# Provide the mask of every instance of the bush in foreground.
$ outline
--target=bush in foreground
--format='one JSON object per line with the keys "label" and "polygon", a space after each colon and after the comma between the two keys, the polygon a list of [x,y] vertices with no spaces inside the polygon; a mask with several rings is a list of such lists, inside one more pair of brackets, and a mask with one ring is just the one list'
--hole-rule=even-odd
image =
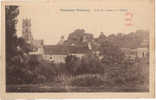
{"label": "bush in foreground", "polygon": [[108,83],[105,81],[103,76],[96,74],[83,74],[85,75],[80,75],[72,77],[70,80],[70,84],[71,86],[86,87],[98,87],[106,85],[108,86]]}

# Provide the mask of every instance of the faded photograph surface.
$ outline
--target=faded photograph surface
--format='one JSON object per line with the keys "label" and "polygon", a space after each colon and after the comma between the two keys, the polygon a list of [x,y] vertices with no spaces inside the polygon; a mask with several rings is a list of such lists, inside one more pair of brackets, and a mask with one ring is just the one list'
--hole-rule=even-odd
{"label": "faded photograph surface", "polygon": [[57,5],[46,4],[34,5],[5,5],[5,22],[6,66],[6,92],[78,92],[149,92],[149,49],[150,23],[151,13],[146,5],[141,3],[142,6],[133,9],[134,4],[127,6],[128,5],[121,6],[117,5],[109,6],[97,5],[86,7],[86,4],[69,6],[69,4],[59,4]]}

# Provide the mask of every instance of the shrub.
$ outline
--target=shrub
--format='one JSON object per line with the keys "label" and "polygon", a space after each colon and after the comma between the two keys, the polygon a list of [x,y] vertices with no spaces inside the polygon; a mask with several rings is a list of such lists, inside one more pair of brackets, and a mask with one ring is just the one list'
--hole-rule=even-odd
{"label": "shrub", "polygon": [[91,74],[85,74],[87,75],[82,75],[76,76],[70,79],[70,85],[74,86],[85,87],[98,87],[104,85],[108,84],[106,83],[108,82],[104,81],[103,77],[99,75]]}
{"label": "shrub", "polygon": [[66,67],[66,71],[67,71],[69,75],[75,75],[77,71],[77,70],[80,66],[81,63],[79,58],[73,55],[69,55],[65,58],[66,64],[65,62]]}

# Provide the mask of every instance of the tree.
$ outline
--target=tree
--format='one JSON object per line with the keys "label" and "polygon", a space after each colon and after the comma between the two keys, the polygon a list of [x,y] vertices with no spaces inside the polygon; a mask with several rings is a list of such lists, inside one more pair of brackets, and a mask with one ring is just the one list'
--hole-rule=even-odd
{"label": "tree", "polygon": [[102,62],[109,64],[116,64],[114,63],[118,64],[122,63],[122,62],[124,59],[124,55],[121,51],[119,47],[115,45],[108,41],[106,41],[102,43],[100,47],[100,51],[102,56],[103,56]]}
{"label": "tree", "polygon": [[95,56],[91,54],[87,55],[84,55],[86,56],[82,57],[81,61],[81,65],[78,70],[77,72],[79,72],[79,74],[97,74],[98,73],[99,74],[104,72],[104,66],[103,68],[102,64],[98,58],[98,57]]}
{"label": "tree", "polygon": [[85,45],[88,43],[88,42],[93,40],[93,35],[89,33],[86,33],[84,29],[76,29],[76,30],[69,34],[69,36],[67,40],[65,41],[65,45],[72,45],[73,44],[78,46],[82,45],[80,46]]}
{"label": "tree", "polygon": [[66,65],[66,69],[69,75],[74,75],[75,74],[77,70],[80,65],[80,59],[73,55],[68,55],[65,59],[66,64],[65,62]]}
{"label": "tree", "polygon": [[15,80],[15,81],[19,79],[17,79],[13,78],[17,76],[15,74],[13,77],[13,74],[18,72],[19,71],[21,70],[19,69],[18,69],[16,65],[12,65],[12,63],[16,64],[19,63],[20,58],[18,57],[16,57],[16,62],[13,62],[12,59],[14,57],[17,55],[17,43],[16,28],[17,19],[16,19],[19,13],[18,6],[6,6],[5,9],[5,21],[6,25],[5,23],[6,41],[6,67],[7,73],[6,71],[7,75],[6,73],[7,77],[6,75],[7,78],[6,79],[7,83],[14,82],[13,80]]}
{"label": "tree", "polygon": [[[18,6],[6,6],[5,11],[5,19],[6,25],[5,23],[6,40],[6,83],[20,83],[25,82],[25,78],[26,80],[30,80],[30,77],[26,75],[30,74],[28,75],[32,74],[30,70],[26,68],[28,61],[29,63],[30,58],[28,54],[28,53],[31,49],[31,46],[25,42],[26,41],[22,38],[17,37],[16,31],[17,17],[19,13],[19,11]],[[25,77],[26,76],[28,77]]]}
{"label": "tree", "polygon": [[[144,30],[138,30],[135,32],[131,32],[127,34],[119,33],[116,35],[111,34],[111,35],[108,36],[108,40],[111,42],[113,42],[111,43],[117,45],[121,48],[136,48],[140,47],[141,43],[145,40],[149,40],[149,32]],[[130,41],[132,42],[129,42]]]}
{"label": "tree", "polygon": [[17,45],[17,38],[16,31],[17,17],[19,13],[19,11],[18,6],[6,6],[5,11],[6,11],[5,14],[5,19],[6,23],[5,25],[6,39],[6,56],[7,60],[11,60],[8,58],[11,58],[17,54],[17,47],[16,49]]}
{"label": "tree", "polygon": [[101,32],[101,33],[97,39],[97,42],[101,44],[102,42],[106,41],[107,37],[105,36],[103,32]]}

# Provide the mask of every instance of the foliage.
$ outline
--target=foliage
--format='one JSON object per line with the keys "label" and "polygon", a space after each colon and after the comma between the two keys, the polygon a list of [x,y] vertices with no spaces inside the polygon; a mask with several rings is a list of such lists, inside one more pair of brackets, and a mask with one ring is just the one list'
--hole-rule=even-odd
{"label": "foliage", "polygon": [[81,63],[79,68],[77,72],[77,74],[90,74],[103,73],[104,72],[104,68],[101,63],[99,59],[96,57],[92,55],[87,55],[81,59]]}
{"label": "foliage", "polygon": [[69,34],[68,38],[64,43],[64,45],[72,45],[73,44],[78,46],[80,45],[83,46],[81,45],[86,45],[87,43],[88,42],[92,40],[93,39],[93,35],[89,33],[86,33],[84,29],[76,29],[75,31]]}
{"label": "foliage", "polygon": [[101,75],[96,74],[98,75],[94,74],[86,74],[84,75],[80,75],[76,76],[71,79],[70,80],[70,85],[74,86],[85,87],[97,87],[101,86],[105,84],[105,81],[103,79],[103,75],[101,78]]}
{"label": "foliage", "polygon": [[41,60],[43,59],[39,56],[30,56],[29,53],[32,49],[32,46],[26,42],[23,38],[19,37],[17,37],[16,33],[16,29],[17,17],[19,13],[19,11],[18,6],[6,6],[6,45],[6,83],[9,84],[13,84],[38,83],[38,82],[41,83],[43,82],[52,80],[54,75],[56,74],[54,68],[50,66],[54,66],[50,64],[47,62]]}
{"label": "foliage", "polygon": [[16,25],[17,21],[16,17],[17,17],[19,13],[18,6],[6,6],[5,11],[6,11],[5,16],[6,22],[5,26],[6,38],[6,50],[7,54],[6,57],[8,61],[9,59],[7,58],[12,57],[15,55],[16,55],[17,51],[16,46],[17,46],[17,42],[16,29]]}
{"label": "foliage", "polygon": [[122,33],[118,33],[117,35],[112,34],[107,37],[108,40],[114,44],[120,47],[121,48],[136,48],[140,46],[144,39],[145,40],[149,40],[149,32],[144,30],[137,30],[136,32],[132,32],[127,34]]}
{"label": "foliage", "polygon": [[106,41],[102,43],[100,47],[100,52],[103,57],[102,60],[103,63],[110,64],[118,64],[122,63],[122,62],[124,59],[124,54],[123,53],[118,46],[115,45],[108,41]]}
{"label": "foliage", "polygon": [[77,70],[80,65],[80,59],[77,57],[73,55],[68,55],[65,59],[66,65],[66,69],[68,73],[69,74],[74,75],[75,74]]}

